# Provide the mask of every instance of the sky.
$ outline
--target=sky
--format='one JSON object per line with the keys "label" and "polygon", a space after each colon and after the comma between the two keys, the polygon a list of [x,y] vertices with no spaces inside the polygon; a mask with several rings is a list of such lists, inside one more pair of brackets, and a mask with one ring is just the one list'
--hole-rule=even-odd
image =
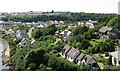
{"label": "sky", "polygon": [[43,11],[45,12],[54,10],[55,11],[63,11],[78,12],[82,12],[97,13],[118,13],[118,3],[120,0],[0,0],[0,12],[19,12],[34,11]]}

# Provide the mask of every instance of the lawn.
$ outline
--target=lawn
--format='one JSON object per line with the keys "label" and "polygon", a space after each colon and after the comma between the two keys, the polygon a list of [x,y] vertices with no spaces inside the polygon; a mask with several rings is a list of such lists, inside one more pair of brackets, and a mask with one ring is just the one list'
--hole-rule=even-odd
{"label": "lawn", "polygon": [[90,42],[90,44],[94,46],[95,45],[99,43],[105,41],[102,39],[92,39]]}

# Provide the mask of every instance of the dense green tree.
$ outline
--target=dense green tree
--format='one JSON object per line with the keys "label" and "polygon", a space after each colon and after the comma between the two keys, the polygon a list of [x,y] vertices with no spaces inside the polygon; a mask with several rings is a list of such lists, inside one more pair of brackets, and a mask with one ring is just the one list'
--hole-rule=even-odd
{"label": "dense green tree", "polygon": [[45,49],[35,49],[37,50],[33,50],[27,54],[25,58],[26,60],[26,68],[29,67],[30,62],[31,63],[35,63],[36,65],[36,69],[38,65],[39,67],[39,64],[43,62],[44,61],[43,57],[44,59]]}
{"label": "dense green tree", "polygon": [[33,29],[32,33],[32,37],[34,37],[36,39],[41,38],[39,37],[43,36],[43,32],[38,28],[34,29]]}
{"label": "dense green tree", "polygon": [[[42,38],[42,36],[53,35],[54,35],[57,30],[57,29],[55,25],[51,25],[46,28],[37,28],[33,29],[32,33],[32,37],[34,37],[37,41],[38,39],[41,40],[38,38]],[[45,37],[43,37],[43,38],[44,38]]]}
{"label": "dense green tree", "polygon": [[57,30],[58,30],[56,26],[54,24],[49,26],[48,27],[48,34],[50,34],[54,35]]}
{"label": "dense green tree", "polygon": [[79,66],[75,64],[70,62],[67,60],[60,58],[57,57],[53,55],[46,54],[45,56],[45,60],[48,62],[48,66],[49,66],[58,71],[62,71],[60,70],[65,71],[75,71],[80,68],[79,67]]}
{"label": "dense green tree", "polygon": [[[18,16],[11,16],[3,17],[2,20],[7,21],[13,21],[20,22],[18,21],[25,22],[32,22],[45,21],[52,20],[56,20],[61,21],[59,20],[66,21],[87,21],[91,19],[92,20],[97,20],[101,22],[107,22],[117,14],[100,14],[90,13],[86,13],[82,12],[78,13],[62,12],[58,12],[61,14],[48,15],[51,13],[47,12],[49,13],[46,12],[41,13],[44,15],[32,15]],[[54,13],[56,13],[55,11]]]}
{"label": "dense green tree", "polygon": [[25,30],[27,32],[30,28],[29,27],[17,25],[18,26],[12,26],[12,28],[14,31],[21,30]]}
{"label": "dense green tree", "polygon": [[88,28],[85,26],[81,27],[83,26],[77,26],[77,27],[73,29],[73,35],[76,35],[74,36],[81,34],[79,35],[83,35],[84,32],[88,31]]}

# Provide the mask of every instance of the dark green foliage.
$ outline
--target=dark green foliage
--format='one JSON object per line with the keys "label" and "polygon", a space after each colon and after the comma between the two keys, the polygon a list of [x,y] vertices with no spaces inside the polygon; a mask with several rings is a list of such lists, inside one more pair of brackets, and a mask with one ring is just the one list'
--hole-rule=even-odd
{"label": "dark green foliage", "polygon": [[31,28],[24,26],[20,26],[16,25],[18,26],[12,26],[12,28],[14,31],[21,30],[25,30],[26,32]]}
{"label": "dark green foliage", "polygon": [[39,67],[36,67],[40,65],[39,64],[44,62],[43,58],[45,57],[43,57],[45,53],[45,49],[40,49],[42,48],[31,51],[27,54],[25,58],[26,62],[26,67],[25,68],[29,67],[30,62],[31,63],[33,63],[37,66],[35,66],[36,68],[35,69]]}
{"label": "dark green foliage", "polygon": [[56,20],[61,21],[59,20],[66,21],[87,21],[91,19],[92,20],[97,20],[103,22],[107,22],[117,14],[102,14],[88,13],[81,12],[79,13],[75,13],[65,12],[61,12],[61,14],[55,15],[49,15],[49,13],[47,14],[48,13],[44,13],[46,14],[45,16],[43,12],[43,15],[39,15],[35,16],[36,15],[29,16],[31,15],[19,16],[8,16],[1,19],[5,21],[11,20],[9,21],[13,21],[20,22],[18,21],[25,22],[30,22],[45,21],[52,20]]}
{"label": "dark green foliage", "polygon": [[80,26],[76,27],[73,31],[73,35],[75,36],[80,34],[81,35],[85,34],[83,33],[89,30],[88,29],[86,26],[80,27],[82,26]]}
{"label": "dark green foliage", "polygon": [[80,43],[82,43],[81,46],[82,44],[82,49],[87,49],[90,45],[89,41],[88,40],[84,40]]}
{"label": "dark green foliage", "polygon": [[39,37],[43,36],[43,32],[38,28],[34,29],[33,28],[32,37],[34,37],[36,39],[41,38]]}
{"label": "dark green foliage", "polygon": [[45,57],[45,61],[49,62],[47,63],[48,65],[49,66],[58,71],[77,71],[78,68],[79,70],[79,66],[73,63],[72,63],[65,59],[59,58],[53,55],[46,54]]}
{"label": "dark green foliage", "polygon": [[16,39],[15,35],[5,35],[4,34],[3,39],[7,40],[7,42],[11,45],[15,45],[16,43]]}
{"label": "dark green foliage", "polygon": [[97,53],[101,52],[102,53],[110,51],[114,51],[115,49],[115,43],[114,45],[115,41],[111,39],[109,39],[101,42],[100,42],[92,47],[91,48],[91,53]]}
{"label": "dark green foliage", "polygon": [[[35,29],[33,29],[33,31],[32,31],[32,37],[34,37],[37,41],[38,39],[41,40],[41,38],[42,36],[47,36],[47,35],[54,35],[57,30],[57,29],[55,25],[50,25],[50,26],[48,26],[47,28],[35,28]],[[39,38],[40,38],[40,39]]]}
{"label": "dark green foliage", "polygon": [[56,26],[54,24],[49,26],[48,27],[48,34],[50,34],[54,35],[57,30],[58,30]]}
{"label": "dark green foliage", "polygon": [[94,29],[89,29],[88,31],[84,33],[84,38],[89,40],[93,38],[94,39],[98,38],[98,34],[96,32],[99,30],[96,28],[92,28]]}
{"label": "dark green foliage", "polygon": [[[88,71],[90,70],[86,70],[90,67],[83,65],[79,66],[65,59],[60,58],[54,55],[58,54],[58,52],[60,52],[64,46],[65,45],[61,43],[57,44],[54,43],[56,39],[56,38],[54,35],[57,30],[58,30],[55,25],[50,25],[50,26],[42,28],[37,28],[33,29],[32,34],[32,35],[36,40],[36,42],[32,44],[28,44],[25,48],[18,48],[17,45],[20,41],[21,40],[16,40],[15,35],[4,35],[3,38],[7,40],[10,46],[10,54],[12,63],[15,64],[15,68],[19,69],[20,70],[24,69],[28,69],[32,71],[71,71]],[[117,19],[115,16],[115,14],[105,14],[83,13],[62,13],[64,14],[56,15],[47,15],[29,16],[10,16],[2,18],[6,21],[8,20],[26,22],[30,22],[35,21],[33,22],[52,20],[62,20],[69,23],[66,24],[72,23],[76,23],[78,21],[88,21],[89,19],[93,20],[97,20],[102,23],[97,26],[96,28],[92,29],[88,29],[87,27],[83,26],[84,27],[79,26],[73,29],[71,29],[73,32],[73,41],[71,42],[67,42],[71,45],[81,50],[87,50],[88,48],[88,53],[102,53],[110,51],[114,51],[114,49],[115,41],[110,39],[100,42],[99,43],[94,45],[95,46],[91,45],[89,41],[92,39],[94,39],[98,38],[98,34],[94,33],[97,32],[102,27],[108,24],[108,26],[116,28],[120,29],[118,28],[120,27],[116,20],[120,21],[118,17]],[[13,30],[24,30],[28,31],[29,27],[17,26],[16,27],[12,27]],[[109,66],[107,67],[106,65],[106,69],[107,69],[111,68]],[[112,64],[108,62],[107,62],[106,64]],[[65,29],[66,29],[66,27],[62,27]],[[76,22],[71,22],[74,21]],[[50,55],[51,54],[53,55]]]}
{"label": "dark green foliage", "polygon": [[63,49],[64,45],[65,44],[60,43],[56,45],[55,45],[54,49],[58,51],[59,52]]}

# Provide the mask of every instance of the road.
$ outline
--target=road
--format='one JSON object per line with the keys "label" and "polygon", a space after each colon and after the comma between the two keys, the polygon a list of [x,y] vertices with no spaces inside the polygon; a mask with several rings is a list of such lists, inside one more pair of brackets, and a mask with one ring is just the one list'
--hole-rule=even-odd
{"label": "road", "polygon": [[32,30],[35,28],[33,27],[31,28],[30,28],[27,34],[28,34],[29,38],[31,38],[32,41],[31,44],[36,40],[32,37]]}

